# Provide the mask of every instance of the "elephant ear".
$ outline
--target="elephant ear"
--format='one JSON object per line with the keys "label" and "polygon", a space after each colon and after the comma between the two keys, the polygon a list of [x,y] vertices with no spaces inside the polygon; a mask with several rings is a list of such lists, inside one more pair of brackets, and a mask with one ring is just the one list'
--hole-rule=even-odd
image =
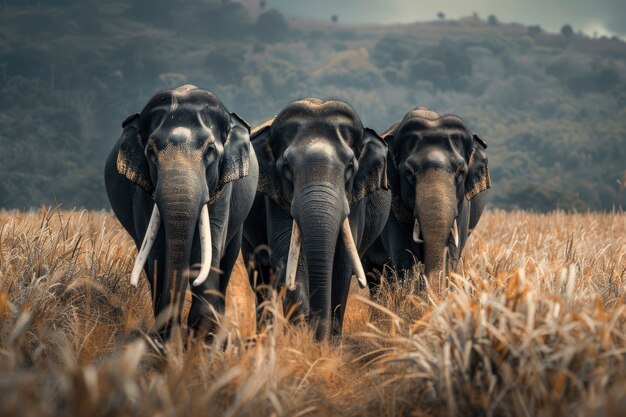
{"label": "elephant ear", "polygon": [[271,129],[274,119],[271,119],[252,130],[251,135],[251,142],[257,158],[259,166],[259,177],[257,189],[257,193],[263,194],[267,196],[281,207],[285,212],[290,212],[290,204],[284,198],[281,191],[282,187],[282,182],[275,165],[276,161],[271,149]]}
{"label": "elephant ear", "polygon": [[136,113],[125,119],[122,124],[123,131],[119,140],[119,149],[117,157],[116,165],[118,172],[129,180],[137,184],[149,194],[153,195],[154,189],[149,172],[149,165],[144,153],[139,133],[139,127],[140,115]]}
{"label": "elephant ear", "polygon": [[389,128],[381,134],[382,139],[383,139],[388,147],[387,163],[389,166],[387,171],[388,175],[388,180],[389,186],[394,193],[396,189],[399,190],[399,179],[397,171],[398,169],[396,158],[394,155],[394,144],[395,136],[400,125],[400,123],[395,123]]}
{"label": "elephant ear", "polygon": [[468,173],[465,182],[465,187],[466,191],[465,196],[467,200],[470,200],[483,191],[487,189],[491,188],[491,180],[488,167],[488,161],[486,153],[487,144],[477,135],[473,135],[473,144],[468,164]]}
{"label": "elephant ear", "polygon": [[398,165],[395,151],[399,143],[396,143],[396,135],[401,123],[395,123],[386,131],[381,136],[385,141],[389,149],[387,162],[388,166],[388,179],[389,185],[392,191],[392,196],[391,211],[397,220],[401,223],[408,225],[407,227],[413,227],[415,218],[414,220],[413,210],[409,207],[405,205],[400,196],[399,191],[401,186],[400,183],[400,177],[398,171]]}
{"label": "elephant ear", "polygon": [[227,183],[241,179],[249,175],[250,149],[250,127],[247,122],[235,113],[230,113],[230,129],[226,140],[224,144],[224,152],[220,167],[220,176],[218,182],[217,189],[211,197],[210,203],[216,200],[221,194],[224,188]]}
{"label": "elephant ear", "polygon": [[358,170],[355,176],[353,186],[352,202],[356,202],[362,199],[371,193],[380,189],[388,190],[387,169],[387,160],[388,148],[383,139],[372,129],[365,128],[363,139],[364,145],[358,159]]}

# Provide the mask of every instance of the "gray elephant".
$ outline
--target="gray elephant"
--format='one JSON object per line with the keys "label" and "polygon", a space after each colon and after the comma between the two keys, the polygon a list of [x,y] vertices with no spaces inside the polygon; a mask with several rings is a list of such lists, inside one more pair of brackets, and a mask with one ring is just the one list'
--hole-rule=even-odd
{"label": "gray elephant", "polygon": [[[364,261],[370,271],[389,260],[392,266],[402,271],[409,270],[417,260],[422,261],[429,286],[436,292],[440,292],[443,279],[450,268],[455,269],[467,239],[478,223],[486,202],[486,191],[491,185],[486,152],[487,145],[477,135],[473,135],[458,117],[450,115],[440,115],[424,107],[420,107],[408,112],[401,122],[394,125],[383,135],[389,147],[388,175],[393,195],[392,210],[380,238],[366,254]],[[367,274],[372,288],[378,284],[375,274]]]}
{"label": "gray elephant", "polygon": [[240,251],[243,223],[253,203],[258,179],[258,165],[249,140],[249,126],[237,114],[229,113],[218,97],[208,91],[189,85],[159,92],[150,99],[140,114],[134,114],[123,122],[123,133],[108,156],[105,167],[105,186],[115,215],[134,240],[139,251],[131,275],[131,285],[136,286],[142,270],[146,271],[152,295],[158,335],[164,339],[169,337],[172,327],[180,323],[185,291],[192,280],[193,299],[188,318],[189,328],[210,336],[216,323],[211,311],[224,312],[224,295],[233,266]]}
{"label": "gray elephant", "polygon": [[297,310],[295,317],[306,317],[315,324],[317,337],[321,339],[340,334],[351,278],[354,273],[362,286],[366,286],[366,278],[359,258],[382,231],[390,209],[391,195],[387,187],[386,168],[387,148],[383,140],[372,130],[364,127],[354,109],[344,102],[332,100],[305,99],[292,102],[273,119],[252,131],[251,140],[259,161],[260,177],[257,198],[244,226],[244,256],[255,265],[250,275],[254,285],[271,284],[279,287],[286,284],[292,291],[287,291],[286,311],[295,305]]}

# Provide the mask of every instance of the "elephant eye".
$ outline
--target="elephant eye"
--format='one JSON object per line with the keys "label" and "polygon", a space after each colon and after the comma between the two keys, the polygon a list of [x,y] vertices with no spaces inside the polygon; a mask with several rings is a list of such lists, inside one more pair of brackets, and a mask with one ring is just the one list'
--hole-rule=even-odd
{"label": "elephant eye", "polygon": [[454,174],[457,184],[461,182],[464,176],[462,175],[464,172],[465,171],[463,162],[458,167]]}
{"label": "elephant eye", "polygon": [[214,158],[216,153],[214,146],[208,146],[205,152],[205,158],[207,162],[211,162]]}
{"label": "elephant eye", "polygon": [[291,168],[288,162],[285,160],[283,163],[283,169],[284,175],[287,180],[291,182],[293,181],[293,173]]}
{"label": "elephant eye", "polygon": [[350,161],[346,169],[345,174],[345,179],[347,183],[350,180],[354,174],[355,166],[354,168],[354,163],[351,161]]}
{"label": "elephant eye", "polygon": [[156,165],[157,161],[157,157],[155,152],[151,150],[148,152],[148,156],[152,164]]}
{"label": "elephant eye", "polygon": [[415,176],[413,172],[411,170],[407,169],[404,171],[405,178],[409,184],[414,184],[415,182]]}

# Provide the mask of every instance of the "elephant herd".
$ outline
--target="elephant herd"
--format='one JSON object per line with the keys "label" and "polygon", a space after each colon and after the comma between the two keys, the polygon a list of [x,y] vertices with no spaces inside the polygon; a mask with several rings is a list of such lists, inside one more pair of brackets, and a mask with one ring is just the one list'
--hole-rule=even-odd
{"label": "elephant herd", "polygon": [[318,340],[340,335],[352,276],[375,293],[380,283],[380,272],[386,264],[405,272],[418,261],[423,262],[426,281],[432,291],[441,292],[449,268],[455,269],[465,243],[481,216],[485,203],[485,190],[491,187],[484,141],[471,133],[457,116],[441,115],[419,106],[381,135],[363,125],[356,111],[344,101],[309,98],[289,103],[277,116],[253,129],[237,114],[229,112],[214,93],[189,85],[154,94],[140,113],[132,115],[122,123],[123,131],[105,162],[105,185],[114,213],[139,248],[130,279],[135,287],[143,269],[150,285],[158,337],[166,340],[181,321],[184,295],[190,283],[193,296],[188,316],[188,328],[210,340],[217,324],[216,315],[225,311],[224,295],[236,260],[241,252],[249,269],[250,283],[257,290],[257,302],[262,301],[264,292],[258,288],[287,288],[283,302],[293,311],[292,320],[304,318],[315,327]]}

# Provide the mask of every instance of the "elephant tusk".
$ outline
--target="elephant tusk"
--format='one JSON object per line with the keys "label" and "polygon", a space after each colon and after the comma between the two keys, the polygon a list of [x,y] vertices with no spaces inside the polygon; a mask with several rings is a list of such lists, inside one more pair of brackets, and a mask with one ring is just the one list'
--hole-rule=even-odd
{"label": "elephant tusk", "polygon": [[199,274],[193,282],[193,286],[198,286],[205,282],[209,275],[212,262],[212,240],[208,207],[205,203],[202,208],[199,220],[199,225],[201,249],[201,268]]}
{"label": "elephant tusk", "polygon": [[367,284],[366,276],[361,263],[359,254],[354,241],[353,238],[350,226],[349,220],[346,216],[342,225],[342,233],[345,244],[349,255],[351,259],[354,266],[356,276],[360,287],[365,288]]}
{"label": "elephant tusk", "polygon": [[288,289],[292,291],[296,289],[296,276],[301,247],[301,236],[299,228],[296,221],[294,219],[293,223],[287,263],[286,272],[286,281]]}
{"label": "elephant tusk", "polygon": [[455,218],[453,225],[452,229],[451,230],[451,234],[455,245],[458,249],[459,244],[459,240],[458,225],[457,221]]}
{"label": "elephant tusk", "polygon": [[419,238],[420,236],[420,226],[419,222],[416,217],[413,230],[413,236],[412,236],[415,243],[421,243],[424,241]]}
{"label": "elephant tusk", "polygon": [[157,205],[155,203],[149,222],[144,239],[137,255],[131,275],[131,286],[136,289],[141,272],[148,258],[149,254],[156,239],[161,223],[161,219],[160,212]]}

